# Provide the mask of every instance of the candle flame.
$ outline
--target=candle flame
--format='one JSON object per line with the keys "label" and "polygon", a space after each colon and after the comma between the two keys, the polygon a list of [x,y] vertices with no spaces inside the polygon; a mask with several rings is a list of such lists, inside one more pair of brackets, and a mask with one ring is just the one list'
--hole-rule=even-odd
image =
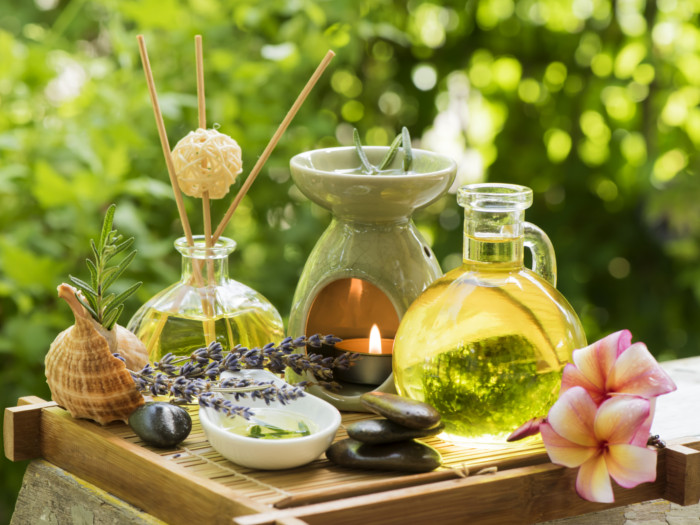
{"label": "candle flame", "polygon": [[377,324],[373,324],[370,332],[369,341],[369,353],[378,354],[382,354],[382,344],[381,335]]}

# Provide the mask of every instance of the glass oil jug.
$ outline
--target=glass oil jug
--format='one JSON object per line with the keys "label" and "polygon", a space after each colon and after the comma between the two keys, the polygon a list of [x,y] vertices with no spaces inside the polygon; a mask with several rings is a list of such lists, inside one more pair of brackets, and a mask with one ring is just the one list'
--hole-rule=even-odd
{"label": "glass oil jug", "polygon": [[175,247],[182,256],[182,275],[179,281],[156,294],[137,311],[126,327],[138,336],[147,348],[150,362],[158,361],[162,356],[170,352],[176,355],[189,355],[195,350],[216,341],[220,342],[226,351],[238,344],[248,348],[261,347],[268,343],[281,341],[284,336],[284,327],[279,313],[269,301],[257,291],[229,277],[228,272],[228,258],[236,246],[235,241],[222,236],[214,246],[207,246],[202,236],[194,236],[194,244],[190,246],[184,237],[176,240]]}
{"label": "glass oil jug", "polygon": [[[477,446],[506,444],[505,438],[529,418],[545,415],[558,396],[562,371],[573,350],[586,345],[585,335],[576,313],[556,288],[556,263],[551,242],[541,229],[524,221],[524,212],[532,203],[532,190],[526,187],[507,184],[486,183],[463,186],[459,191],[458,201],[465,209],[463,264],[436,281],[419,296],[406,313],[396,334],[393,363],[396,387],[400,394],[435,405],[445,424],[444,438]],[[532,270],[524,266],[524,247],[532,251]]]}

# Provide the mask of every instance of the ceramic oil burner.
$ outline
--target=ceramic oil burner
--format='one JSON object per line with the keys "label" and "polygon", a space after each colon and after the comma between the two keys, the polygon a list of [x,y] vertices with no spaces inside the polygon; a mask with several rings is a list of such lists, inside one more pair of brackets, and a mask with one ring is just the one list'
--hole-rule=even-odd
{"label": "ceramic oil burner", "polygon": [[[333,334],[345,340],[361,341],[348,349],[367,354],[365,368],[373,369],[372,356],[361,348],[376,324],[381,335],[380,353],[390,353],[400,320],[410,305],[426,287],[442,274],[434,254],[411,220],[412,212],[433,203],[451,187],[457,166],[449,157],[423,150],[413,149],[413,162],[408,172],[402,172],[400,155],[382,172],[370,175],[359,172],[360,161],[354,146],[313,150],[291,158],[291,174],[296,186],[313,202],[331,211],[332,221],[313,249],[302,272],[293,300],[288,329],[288,335]],[[359,377],[338,377],[343,387],[339,393],[318,387],[311,387],[311,392],[344,410],[362,411],[358,396],[369,390],[393,391],[393,376],[385,369],[383,377],[361,372]],[[387,153],[388,147],[363,147],[371,164],[378,165]],[[290,380],[303,379],[293,375]]]}

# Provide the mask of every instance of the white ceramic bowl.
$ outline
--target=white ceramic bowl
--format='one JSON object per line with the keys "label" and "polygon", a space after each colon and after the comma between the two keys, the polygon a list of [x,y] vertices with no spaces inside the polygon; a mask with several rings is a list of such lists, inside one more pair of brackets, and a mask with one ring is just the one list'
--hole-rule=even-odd
{"label": "white ceramic bowl", "polygon": [[[341,413],[331,404],[312,395],[308,394],[284,405],[275,401],[266,406],[265,401],[244,398],[234,401],[233,396],[229,397],[235,404],[252,408],[271,408],[291,411],[311,422],[316,427],[310,435],[296,438],[276,439],[257,439],[233,433],[222,427],[228,417],[210,408],[199,407],[199,416],[202,427],[209,442],[218,452],[231,461],[239,465],[256,469],[271,470],[294,468],[308,463],[316,459],[330,446],[341,423]],[[273,381],[279,386],[286,384],[283,380],[264,370],[242,370],[236,373],[223,373],[224,377],[228,376],[245,377],[260,381]]]}

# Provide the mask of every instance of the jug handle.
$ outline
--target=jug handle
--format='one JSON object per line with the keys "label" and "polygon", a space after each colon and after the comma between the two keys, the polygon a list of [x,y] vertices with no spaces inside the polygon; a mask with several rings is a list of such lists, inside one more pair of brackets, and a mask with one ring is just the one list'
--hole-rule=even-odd
{"label": "jug handle", "polygon": [[556,259],[552,243],[544,231],[532,223],[524,222],[524,246],[531,250],[532,258],[532,270],[551,284],[556,287],[557,276]]}

